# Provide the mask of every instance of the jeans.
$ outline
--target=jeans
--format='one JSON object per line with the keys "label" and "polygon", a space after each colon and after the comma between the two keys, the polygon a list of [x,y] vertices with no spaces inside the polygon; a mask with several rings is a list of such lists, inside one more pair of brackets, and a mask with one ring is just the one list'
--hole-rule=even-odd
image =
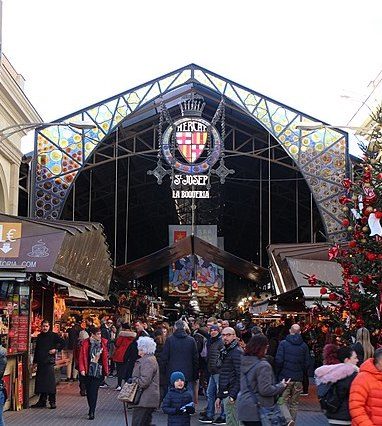
{"label": "jeans", "polygon": [[0,390],[0,426],[4,426],[3,412],[5,400],[5,396],[3,391],[2,393]]}
{"label": "jeans", "polygon": [[284,401],[284,402],[288,407],[291,415],[294,421],[296,421],[297,414],[300,395],[302,392],[302,382],[298,382],[296,381],[292,382],[292,380],[288,385],[283,392],[281,396],[283,397]]}
{"label": "jeans", "polygon": [[85,379],[86,393],[89,409],[89,414],[94,414],[97,402],[99,386],[100,386],[103,380],[102,378],[98,378],[87,376],[85,376]]}
{"label": "jeans", "polygon": [[[215,401],[217,397],[218,388],[219,380],[219,374],[211,374],[209,378],[209,380],[207,390],[207,407],[206,416],[209,418],[213,418],[215,414]],[[221,408],[221,412],[219,417],[225,419],[224,406],[222,403]]]}
{"label": "jeans", "polygon": [[226,425],[229,426],[239,426],[240,424],[238,419],[236,405],[236,401],[233,403],[230,402],[228,397],[227,397],[223,399],[224,409],[226,417]]}

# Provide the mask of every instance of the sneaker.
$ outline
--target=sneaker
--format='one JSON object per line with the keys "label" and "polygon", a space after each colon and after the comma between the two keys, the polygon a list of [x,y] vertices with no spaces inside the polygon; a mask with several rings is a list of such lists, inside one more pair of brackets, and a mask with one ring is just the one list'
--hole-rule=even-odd
{"label": "sneaker", "polygon": [[115,389],[115,391],[121,391],[122,387],[121,389],[121,386],[117,386]]}
{"label": "sneaker", "polygon": [[213,422],[213,418],[210,418],[206,416],[203,416],[199,417],[199,422],[212,424]]}
{"label": "sneaker", "polygon": [[109,388],[109,385],[105,383],[99,386],[101,388]]}
{"label": "sneaker", "polygon": [[217,417],[216,420],[213,421],[213,424],[218,425],[224,425],[226,424],[226,420],[221,417]]}

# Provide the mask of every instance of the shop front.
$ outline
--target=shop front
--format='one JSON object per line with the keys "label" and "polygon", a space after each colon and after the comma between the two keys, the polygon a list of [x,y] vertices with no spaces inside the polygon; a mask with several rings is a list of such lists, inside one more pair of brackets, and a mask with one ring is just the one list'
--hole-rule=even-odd
{"label": "shop front", "polygon": [[[102,225],[94,223],[58,222],[44,222],[0,214],[0,343],[7,349],[8,361],[4,379],[8,390],[8,398],[4,408],[18,410],[29,406],[29,399],[34,393],[34,377],[33,358],[36,339],[40,331],[42,319],[49,320],[54,331],[62,332],[61,317],[66,309],[66,298],[74,297],[89,300],[103,300],[108,293],[112,270],[112,266]],[[68,364],[63,352],[57,356],[56,365],[58,376],[61,367]]]}

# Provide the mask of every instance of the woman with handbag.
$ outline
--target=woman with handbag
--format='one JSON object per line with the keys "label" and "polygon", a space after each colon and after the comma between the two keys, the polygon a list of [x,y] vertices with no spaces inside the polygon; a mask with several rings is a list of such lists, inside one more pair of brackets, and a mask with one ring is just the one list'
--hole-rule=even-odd
{"label": "woman with handbag", "polygon": [[[237,398],[237,410],[239,420],[246,426],[260,426],[266,424],[261,418],[262,410],[266,411],[272,409],[276,412],[276,416],[280,416],[280,422],[274,424],[286,425],[287,423],[281,414],[279,408],[275,402],[275,397],[281,394],[287,386],[287,382],[283,380],[279,383],[275,385],[275,379],[271,365],[265,359],[268,343],[266,336],[258,334],[252,337],[246,346],[244,354],[241,361],[240,391]],[[287,425],[293,425],[293,420]]]}
{"label": "woman with handbag", "polygon": [[131,379],[133,383],[137,383],[142,392],[139,400],[134,406],[132,418],[132,426],[147,426],[151,425],[152,415],[153,411],[159,407],[159,367],[155,357],[156,343],[151,337],[139,337],[137,342],[138,354],[141,357],[136,361]]}
{"label": "woman with handbag", "polygon": [[90,330],[91,334],[90,337],[84,340],[81,347],[79,357],[79,369],[80,373],[85,379],[86,394],[89,408],[89,419],[92,420],[95,418],[95,411],[97,402],[99,386],[108,374],[108,357],[107,340],[102,338],[100,328],[96,327],[92,327]]}

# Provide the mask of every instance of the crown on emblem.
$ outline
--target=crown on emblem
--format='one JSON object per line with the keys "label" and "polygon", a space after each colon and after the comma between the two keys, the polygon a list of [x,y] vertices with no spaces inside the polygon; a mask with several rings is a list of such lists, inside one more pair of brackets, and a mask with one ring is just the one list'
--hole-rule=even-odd
{"label": "crown on emblem", "polygon": [[179,104],[182,116],[196,116],[200,117],[201,116],[205,106],[204,98],[200,95],[192,93],[181,98],[181,100]]}

